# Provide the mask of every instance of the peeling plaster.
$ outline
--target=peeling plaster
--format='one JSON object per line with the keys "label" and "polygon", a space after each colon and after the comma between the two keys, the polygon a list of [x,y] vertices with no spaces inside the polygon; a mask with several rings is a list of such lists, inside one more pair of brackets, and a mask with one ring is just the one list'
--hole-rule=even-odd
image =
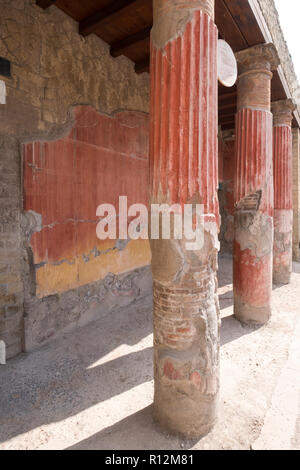
{"label": "peeling plaster", "polygon": [[261,258],[272,253],[273,247],[273,219],[268,215],[252,211],[237,211],[235,218],[235,240],[240,246],[241,252],[249,249],[256,258],[258,263],[261,259]]}
{"label": "peeling plaster", "polygon": [[41,232],[43,228],[42,219],[42,215],[32,210],[30,210],[22,213],[21,224],[22,229],[26,238],[30,239],[34,232]]}
{"label": "peeling plaster", "polygon": [[154,25],[151,34],[151,39],[154,46],[158,49],[163,49],[170,42],[182,37],[188,24],[192,21],[194,12],[198,10],[204,11],[206,13],[212,18],[214,18],[214,2],[211,0],[191,0],[188,2],[180,0],[167,0],[163,1],[159,0],[154,0]]}

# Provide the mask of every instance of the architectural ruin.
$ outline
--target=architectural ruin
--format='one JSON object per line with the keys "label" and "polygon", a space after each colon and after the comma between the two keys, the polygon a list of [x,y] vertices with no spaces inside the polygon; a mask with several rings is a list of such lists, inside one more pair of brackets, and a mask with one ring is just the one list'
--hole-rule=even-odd
{"label": "architectural ruin", "polygon": [[[212,430],[218,415],[220,324],[217,285],[218,251],[232,253],[234,270],[234,310],[236,318],[244,324],[264,325],[271,316],[272,283],[285,284],[290,282],[292,259],[300,261],[300,193],[298,84],[272,0],[140,0],[100,1],[0,0],[0,80],[1,85],[0,125],[0,340],[7,359],[41,346],[67,331],[72,331],[121,307],[129,306],[153,291],[154,373],[154,415],[163,428],[185,436],[201,436]],[[126,194],[129,204],[201,204],[204,208],[204,243],[201,249],[188,251],[183,240],[161,238],[157,240],[131,239],[99,240],[96,235],[97,207],[104,202],[118,207],[118,198]],[[227,88],[218,82],[217,53],[218,39],[224,39],[234,51],[238,66],[238,78],[235,86]]]}

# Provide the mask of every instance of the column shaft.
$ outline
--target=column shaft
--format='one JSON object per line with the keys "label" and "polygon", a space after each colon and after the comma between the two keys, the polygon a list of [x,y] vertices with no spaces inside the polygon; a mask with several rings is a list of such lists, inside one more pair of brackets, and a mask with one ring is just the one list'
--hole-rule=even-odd
{"label": "column shaft", "polygon": [[217,29],[213,20],[214,0],[174,1],[156,0],[154,4],[154,25],[151,36],[151,133],[150,140],[151,188],[151,203],[162,204],[204,204],[204,245],[196,251],[188,251],[184,240],[151,240],[154,293],[154,376],[155,382],[154,411],[156,420],[170,431],[188,436],[200,436],[206,434],[216,422],[216,408],[219,385],[219,311],[216,274],[217,266],[219,215],[217,192],[218,177],[217,132]]}
{"label": "column shaft", "polygon": [[289,284],[292,271],[292,248],[293,226],[293,198],[292,175],[292,132],[291,127],[293,104],[290,100],[273,103],[272,109],[274,116],[273,145],[274,147],[274,248],[273,253],[274,257],[273,266],[273,280],[275,284]]}
{"label": "column shaft", "polygon": [[272,137],[273,118],[270,109],[271,83],[272,74],[270,70],[278,66],[278,57],[273,45],[269,44],[254,47],[236,54],[240,70],[238,85],[238,110],[236,120],[236,135],[235,194],[236,207],[235,212],[234,269],[234,314],[242,323],[261,324],[267,322],[271,314],[272,270],[273,262],[273,209],[274,205],[273,184]]}
{"label": "column shaft", "polygon": [[236,124],[236,164],[235,201],[238,201],[235,212],[234,268],[234,313],[239,320],[246,323],[263,323],[268,320],[271,312],[272,272],[273,224],[273,183],[272,160],[272,128],[273,122],[271,113],[266,111],[260,111],[249,109],[243,109],[237,113]]}
{"label": "column shaft", "polygon": [[300,132],[298,128],[294,128],[293,131],[293,257],[294,261],[300,262]]}

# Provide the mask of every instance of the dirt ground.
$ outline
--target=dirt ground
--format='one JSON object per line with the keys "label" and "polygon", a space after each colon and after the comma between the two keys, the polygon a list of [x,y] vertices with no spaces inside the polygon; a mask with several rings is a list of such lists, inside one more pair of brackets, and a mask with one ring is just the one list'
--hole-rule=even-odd
{"label": "dirt ground", "polygon": [[300,264],[294,264],[292,283],[288,286],[274,286],[273,299],[273,317],[269,324],[260,328],[244,327],[233,318],[232,284],[231,261],[229,257],[221,257],[219,274],[222,323],[221,334],[221,389],[219,421],[214,430],[203,439],[193,441],[171,436],[159,429],[152,419],[151,406],[153,393],[152,366],[152,307],[151,298],[147,298],[132,307],[114,312],[29,354],[24,354],[12,360],[5,366],[0,366],[0,449],[158,449],[300,449]]}

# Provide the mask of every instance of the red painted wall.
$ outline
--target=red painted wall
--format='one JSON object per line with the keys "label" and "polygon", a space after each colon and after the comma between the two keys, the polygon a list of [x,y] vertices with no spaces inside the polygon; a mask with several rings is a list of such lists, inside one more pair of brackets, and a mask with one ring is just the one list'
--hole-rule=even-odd
{"label": "red painted wall", "polygon": [[149,186],[148,157],[149,126],[148,115],[136,112],[121,112],[112,116],[102,115],[89,106],[75,107],[75,124],[69,135],[55,142],[36,142],[25,144],[23,150],[24,172],[24,210],[32,210],[42,215],[43,231],[34,234],[31,240],[35,264],[41,265],[36,269],[37,281],[37,293],[42,296],[76,287],[102,278],[109,272],[120,273],[148,264],[151,259],[147,241],[133,241],[122,251],[117,251],[115,240],[99,241],[96,236],[96,208],[103,203],[114,204],[117,210],[119,194],[128,196],[128,205],[135,203],[148,204],[148,190]]}

